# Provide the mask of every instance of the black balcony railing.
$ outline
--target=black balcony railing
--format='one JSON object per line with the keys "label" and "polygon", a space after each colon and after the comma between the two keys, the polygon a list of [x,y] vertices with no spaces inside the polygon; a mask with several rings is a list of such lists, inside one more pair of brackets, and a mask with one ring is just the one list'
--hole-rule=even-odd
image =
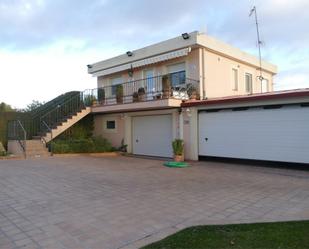
{"label": "black balcony railing", "polygon": [[121,84],[92,89],[85,90],[83,94],[84,102],[87,106],[92,105],[107,105],[122,104],[146,101],[171,98],[182,99],[199,98],[199,81],[191,79],[185,77],[185,71],[174,73],[130,81]]}

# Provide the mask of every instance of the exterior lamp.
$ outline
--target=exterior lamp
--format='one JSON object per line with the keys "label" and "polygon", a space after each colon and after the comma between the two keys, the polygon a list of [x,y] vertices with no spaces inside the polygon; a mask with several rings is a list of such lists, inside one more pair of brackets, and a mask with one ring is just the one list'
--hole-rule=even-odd
{"label": "exterior lamp", "polygon": [[189,108],[187,108],[186,111],[188,117],[191,117],[192,116],[191,111],[191,109]]}
{"label": "exterior lamp", "polygon": [[182,36],[183,39],[186,40],[190,38],[190,35],[187,33],[183,33]]}

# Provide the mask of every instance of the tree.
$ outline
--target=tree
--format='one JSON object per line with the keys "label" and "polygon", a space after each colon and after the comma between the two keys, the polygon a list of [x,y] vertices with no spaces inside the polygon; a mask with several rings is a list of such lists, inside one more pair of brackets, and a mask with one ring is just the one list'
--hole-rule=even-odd
{"label": "tree", "polygon": [[28,104],[26,108],[22,110],[24,111],[22,112],[30,112],[34,110],[43,105],[44,105],[44,102],[36,101],[38,100],[33,100],[32,103]]}
{"label": "tree", "polygon": [[0,112],[8,112],[15,111],[11,106],[3,102],[1,102],[0,105]]}

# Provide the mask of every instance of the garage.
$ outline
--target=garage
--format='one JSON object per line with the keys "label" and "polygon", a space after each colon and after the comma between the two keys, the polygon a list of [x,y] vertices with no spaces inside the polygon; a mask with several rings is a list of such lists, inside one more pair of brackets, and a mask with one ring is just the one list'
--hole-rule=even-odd
{"label": "garage", "polygon": [[172,129],[172,115],[168,114],[169,115],[162,115],[140,116],[132,117],[132,142],[133,154],[140,155],[154,156],[161,157],[172,157],[172,145],[171,147],[173,130]]}
{"label": "garage", "polygon": [[199,156],[231,158],[287,162],[302,163],[309,163],[309,109],[308,104],[293,104],[291,105],[276,105],[253,107],[245,107],[237,108],[200,110],[198,115],[199,149]]}

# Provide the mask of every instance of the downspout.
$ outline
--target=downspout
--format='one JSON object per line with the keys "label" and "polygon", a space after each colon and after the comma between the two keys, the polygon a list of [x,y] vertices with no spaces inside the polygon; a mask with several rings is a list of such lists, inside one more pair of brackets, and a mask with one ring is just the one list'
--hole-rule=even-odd
{"label": "downspout", "polygon": [[200,78],[200,95],[201,99],[205,99],[206,98],[205,85],[205,78],[204,71],[205,62],[204,57],[205,59],[204,52],[204,48],[199,48],[199,70]]}

